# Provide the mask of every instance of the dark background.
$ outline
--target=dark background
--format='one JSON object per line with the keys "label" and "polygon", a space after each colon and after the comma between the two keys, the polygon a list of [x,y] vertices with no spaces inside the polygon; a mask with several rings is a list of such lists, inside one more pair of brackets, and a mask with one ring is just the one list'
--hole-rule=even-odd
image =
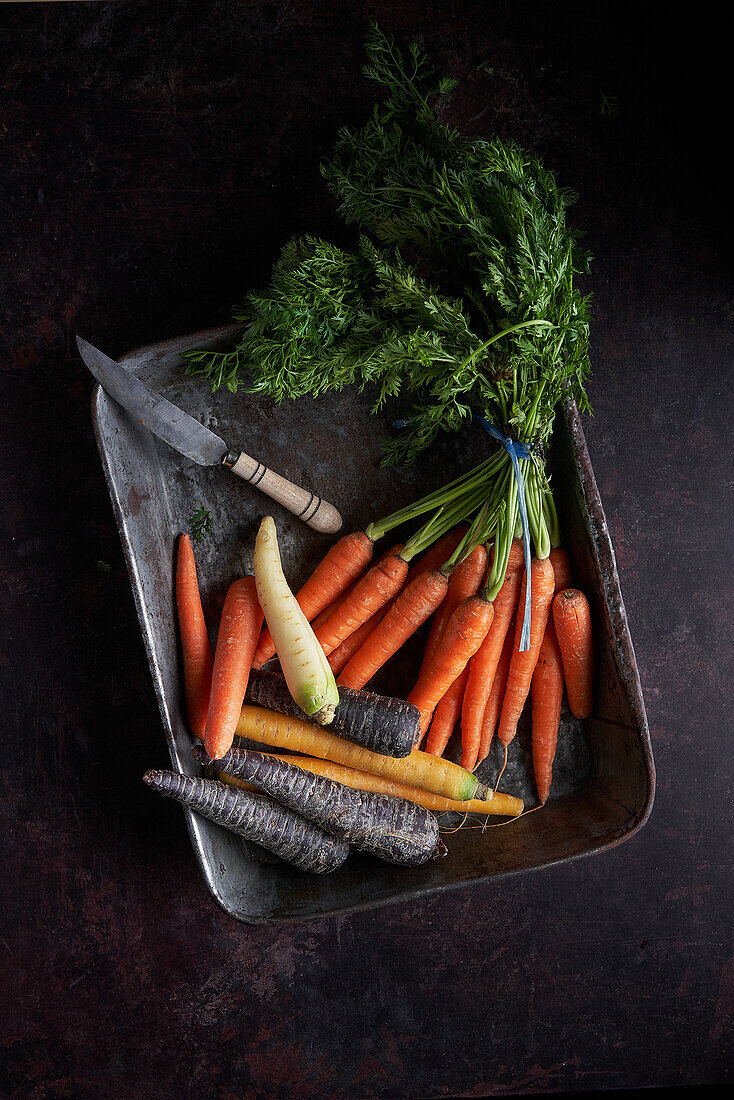
{"label": "dark background", "polygon": [[[0,878],[0,1094],[4,1097],[424,1097],[725,1082],[731,1067],[734,967],[731,932],[732,447],[732,297],[728,71],[721,28],[704,5],[676,18],[670,5],[425,0],[1,4],[0,341],[2,496],[0,519],[1,831],[4,855]],[[658,772],[657,800],[649,824],[632,841],[602,856],[421,902],[274,930],[237,925],[212,905],[199,876],[180,812],[142,790],[141,772],[168,762],[125,569],[90,427],[91,382],[72,345],[77,330],[111,353],[220,322],[245,289],[262,279],[280,244],[295,229],[342,234],[317,170],[341,123],[364,117],[373,93],[359,73],[363,33],[370,14],[402,38],[418,35],[439,65],[463,81],[449,116],[468,132],[513,137],[540,154],[581,197],[572,214],[595,257],[591,453],[612,531],[648,708]]]}

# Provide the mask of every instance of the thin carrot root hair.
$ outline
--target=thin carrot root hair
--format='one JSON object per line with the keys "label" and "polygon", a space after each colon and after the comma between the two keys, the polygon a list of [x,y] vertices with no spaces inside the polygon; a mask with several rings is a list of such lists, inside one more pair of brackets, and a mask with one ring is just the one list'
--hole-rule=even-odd
{"label": "thin carrot root hair", "polygon": [[502,747],[504,747],[504,761],[501,769],[497,778],[495,786],[493,790],[493,794],[496,794],[500,780],[507,766],[508,760],[508,745],[506,744]]}
{"label": "thin carrot root hair", "polygon": [[[525,809],[518,815],[510,817],[507,820],[499,822],[490,822],[486,820],[482,824],[476,825],[466,825],[460,826],[466,830],[475,829],[480,829],[484,831],[489,828],[493,828],[507,826],[519,821],[521,817],[525,816],[544,808],[542,803],[530,809]],[[441,826],[439,826],[439,832],[443,832]],[[452,832],[456,830],[444,830],[447,832]]]}
{"label": "thin carrot root hair", "polygon": [[[453,828],[443,827],[439,825],[439,832],[445,835],[450,835],[465,827],[465,823],[469,815],[469,811],[465,811],[462,817],[461,823]],[[471,826],[467,826],[467,828],[471,828]]]}

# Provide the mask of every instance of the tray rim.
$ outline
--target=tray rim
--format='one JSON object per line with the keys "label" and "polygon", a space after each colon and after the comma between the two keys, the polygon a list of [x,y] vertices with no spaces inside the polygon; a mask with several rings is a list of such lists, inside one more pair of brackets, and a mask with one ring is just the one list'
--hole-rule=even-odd
{"label": "tray rim", "polygon": [[[656,785],[656,772],[643,693],[618,573],[616,557],[587,446],[579,411],[574,400],[568,397],[561,409],[574,443],[584,502],[594,525],[594,541],[604,568],[606,601],[615,596],[621,631],[615,632],[618,654],[626,664],[630,702],[637,725],[647,783],[646,798],[641,812],[627,831],[584,851],[540,861],[527,867],[512,868],[457,881],[408,888],[398,895],[341,905],[319,913],[282,915],[247,916],[228,905],[217,891],[195,824],[195,815],[189,807],[182,806],[191,843],[207,888],[214,901],[229,917],[241,923],[261,927],[302,923],[360,912],[387,905],[414,901],[420,897],[442,894],[454,889],[479,886],[510,877],[569,863],[608,851],[631,839],[644,827],[652,811]],[[120,538],[136,611],[170,757],[174,766],[178,766],[176,749],[167,718],[167,707],[161,679],[156,670],[146,610],[137,576],[131,539],[123,521],[123,503],[113,479],[110,457],[103,444],[99,415],[104,392],[99,384],[95,384],[91,399],[91,416],[95,439]],[[134,347],[117,358],[120,363],[138,359],[150,360],[174,350],[176,346],[216,340],[239,333],[243,326],[231,323]]]}

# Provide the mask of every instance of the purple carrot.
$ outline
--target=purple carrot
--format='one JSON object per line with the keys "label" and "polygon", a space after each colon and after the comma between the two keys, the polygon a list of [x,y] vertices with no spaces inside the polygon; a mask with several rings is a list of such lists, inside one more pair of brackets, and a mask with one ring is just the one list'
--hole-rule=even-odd
{"label": "purple carrot", "polygon": [[320,874],[335,870],[345,861],[350,847],[292,811],[259,794],[244,791],[213,780],[192,777],[168,771],[149,770],[142,780],[155,791],[175,799],[230,830],[260,845],[303,870]]}
{"label": "purple carrot", "polygon": [[[214,764],[217,769],[259,787],[269,795],[340,839],[391,862],[411,866],[420,865],[438,853],[440,844],[437,820],[431,812],[409,801],[391,796],[357,790],[257,751],[234,748]],[[202,746],[196,746],[192,751],[197,761],[205,765],[211,763]]]}
{"label": "purple carrot", "polygon": [[[380,695],[368,691],[339,687],[339,703],[328,727],[329,732],[336,734],[381,754],[396,757],[406,757],[420,738],[420,713],[415,705],[404,700]],[[293,700],[283,677],[277,673],[253,670],[250,676],[245,702],[272,710],[292,718],[304,719],[304,714]]]}

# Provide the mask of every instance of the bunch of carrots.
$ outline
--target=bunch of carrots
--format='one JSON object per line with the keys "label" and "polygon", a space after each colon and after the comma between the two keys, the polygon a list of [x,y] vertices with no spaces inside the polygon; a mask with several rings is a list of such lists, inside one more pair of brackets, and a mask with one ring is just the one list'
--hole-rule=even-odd
{"label": "bunch of carrots", "polygon": [[[539,802],[544,805],[549,793],[565,682],[570,709],[577,718],[588,717],[592,704],[593,654],[590,609],[584,594],[572,588],[568,556],[559,545],[532,559],[528,648],[521,645],[526,589],[523,543],[518,537],[507,541],[502,515],[491,499],[482,499],[483,481],[462,479],[385,520],[344,536],[330,549],[295,597],[285,588],[295,611],[296,627],[274,639],[276,617],[269,616],[261,633],[265,590],[249,577],[235,582],[226,598],[214,660],[209,647],[190,544],[182,536],[177,571],[177,594],[183,643],[187,706],[193,733],[204,741],[209,757],[215,760],[227,753],[236,732],[251,669],[261,669],[277,652],[294,699],[298,700],[298,677],[289,676],[290,651],[306,652],[301,662],[317,670],[315,676],[336,676],[334,687],[324,685],[311,710],[302,702],[306,715],[327,725],[343,690],[362,691],[380,669],[426,621],[433,619],[418,680],[406,698],[416,708],[419,725],[415,748],[424,743],[428,755],[441,758],[458,721],[461,725],[462,771],[470,774],[487,757],[495,730],[506,751],[513,739],[527,698],[532,702],[533,759]],[[375,545],[392,527],[439,504],[430,518],[405,544],[395,544],[373,562]],[[558,524],[551,501],[547,506],[552,541],[557,543]]]}
{"label": "bunch of carrots", "polygon": [[[415,747],[420,735],[419,713],[411,704],[345,688],[323,708],[308,716],[301,701],[293,718],[293,700],[303,699],[299,678],[288,682],[288,691],[280,677],[252,671],[264,611],[268,626],[259,638],[260,646],[271,647],[274,633],[282,666],[318,669],[321,648],[302,608],[288,590],[269,590],[262,570],[273,565],[272,559],[263,566],[263,550],[269,535],[274,537],[274,525],[267,517],[261,526],[255,550],[255,577],[240,578],[231,585],[224,603],[214,657],[209,644],[192,547],[187,535],[180,536],[176,572],[176,597],[182,645],[186,709],[193,734],[204,743],[207,758],[215,763],[228,755],[236,735],[302,755],[289,761],[313,773],[354,789],[402,798],[435,812],[448,810],[516,817],[524,808],[520,799],[490,792],[469,771],[448,761],[440,761]],[[364,721],[348,725],[339,709],[354,711],[355,696],[365,704]],[[300,633],[289,639],[283,627],[283,604],[290,605],[289,618]],[[462,531],[456,531],[439,549],[460,541]],[[256,690],[247,692],[251,674],[257,677]],[[421,568],[425,571],[432,564],[424,559]],[[273,591],[282,606],[274,607]],[[327,732],[332,722],[338,731]],[[242,706],[249,701],[261,706]]]}
{"label": "bunch of carrots", "polygon": [[531,696],[533,761],[539,800],[544,805],[549,793],[559,726],[564,682],[567,686],[570,709],[577,718],[587,718],[592,708],[593,653],[590,611],[587,598],[572,587],[568,555],[559,547],[552,549],[547,559],[533,558],[530,645],[524,652],[520,647],[526,581],[522,541],[513,541],[506,576],[488,615],[479,601],[486,604],[486,592],[479,596],[491,551],[480,544],[461,562],[450,579],[448,598],[433,622],[417,684],[408,697],[420,707],[428,753],[442,755],[458,721],[461,725],[462,765],[472,771],[487,757],[495,730],[506,752],[515,735],[526,700]]}
{"label": "bunch of carrots", "polygon": [[[345,536],[332,548],[294,599],[283,574],[274,524],[268,516],[262,521],[255,545],[255,576],[236,579],[227,593],[221,617],[215,658],[211,651],[201,603],[193,551],[188,536],[180,536],[176,574],[176,597],[182,642],[187,711],[193,734],[204,742],[210,757],[218,759],[231,747],[251,668],[258,669],[277,652],[289,689],[306,716],[328,725],[339,698],[333,670],[342,671],[384,617],[390,634],[388,649],[375,655],[362,677],[365,683],[396,648],[439,606],[448,589],[448,571],[453,568],[454,554],[445,573],[437,571],[448,554],[462,551],[461,535],[487,529],[497,514],[486,504],[481,508],[491,461],[437,491],[354,534]],[[431,516],[406,544],[396,544],[368,570],[376,541],[398,525],[431,511]],[[450,530],[458,521],[480,509],[472,527]],[[419,562],[410,569],[409,562],[423,553]],[[423,554],[435,542],[434,550]]]}
{"label": "bunch of carrots", "polygon": [[[421,739],[429,753],[441,757],[459,720],[461,724],[462,766],[471,772],[487,757],[495,729],[505,750],[513,739],[528,696],[532,702],[533,761],[540,804],[548,798],[559,727],[564,681],[571,711],[578,718],[588,717],[592,706],[593,652],[590,609],[584,593],[572,588],[568,554],[556,545],[545,558],[533,557],[531,568],[530,648],[520,649],[526,585],[522,539],[515,538],[508,549],[506,571],[498,582],[492,567],[498,548],[476,539],[488,520],[478,515],[471,528],[459,525],[442,536],[410,570],[398,544],[370,566],[375,544],[365,532],[347,534],[334,545],[296,596],[322,646],[340,687],[363,689],[382,666],[430,616],[433,620],[418,680],[407,697],[420,711]],[[275,652],[266,629],[255,651],[253,666],[259,669]]]}

